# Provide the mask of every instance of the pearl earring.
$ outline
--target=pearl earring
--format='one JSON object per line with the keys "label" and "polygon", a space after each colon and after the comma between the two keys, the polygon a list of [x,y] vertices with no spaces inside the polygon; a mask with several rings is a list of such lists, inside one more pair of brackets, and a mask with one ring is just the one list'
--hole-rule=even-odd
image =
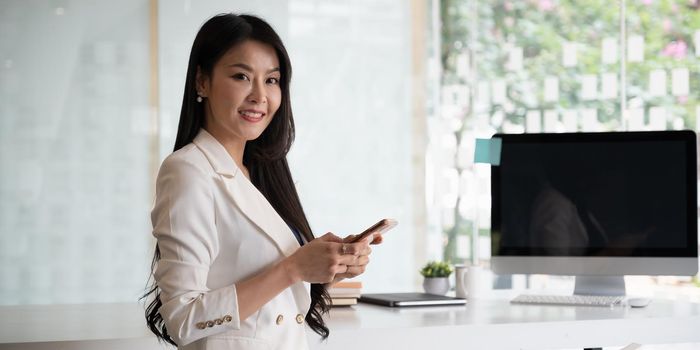
{"label": "pearl earring", "polygon": [[204,100],[203,99],[202,96],[200,96],[198,95],[196,99],[197,102],[200,103]]}

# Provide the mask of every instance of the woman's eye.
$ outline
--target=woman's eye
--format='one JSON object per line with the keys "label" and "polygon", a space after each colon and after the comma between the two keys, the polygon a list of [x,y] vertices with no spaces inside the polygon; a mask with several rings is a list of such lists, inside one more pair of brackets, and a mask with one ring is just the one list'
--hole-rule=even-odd
{"label": "woman's eye", "polygon": [[267,79],[268,84],[278,84],[280,79],[272,77],[274,78],[268,78],[268,81]]}
{"label": "woman's eye", "polygon": [[249,80],[247,76],[244,74],[240,73],[232,75],[232,78],[238,80]]}

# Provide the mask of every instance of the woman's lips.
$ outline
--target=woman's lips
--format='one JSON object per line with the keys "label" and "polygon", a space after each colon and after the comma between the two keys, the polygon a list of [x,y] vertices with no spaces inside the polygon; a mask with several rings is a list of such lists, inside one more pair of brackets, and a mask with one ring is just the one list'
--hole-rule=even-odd
{"label": "woman's lips", "polygon": [[265,115],[265,113],[261,111],[253,110],[242,110],[238,112],[240,113],[240,114],[243,119],[249,122],[254,123],[261,121]]}

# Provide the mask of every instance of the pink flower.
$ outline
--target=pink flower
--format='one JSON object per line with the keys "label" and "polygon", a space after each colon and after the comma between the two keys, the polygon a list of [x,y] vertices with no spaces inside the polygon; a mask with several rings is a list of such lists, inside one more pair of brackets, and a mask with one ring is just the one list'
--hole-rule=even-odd
{"label": "pink flower", "polygon": [[680,58],[684,58],[686,55],[688,47],[685,41],[681,40],[677,42],[676,49],[677,57]]}
{"label": "pink flower", "polygon": [[642,3],[647,6],[651,5],[653,1],[654,0],[642,0]]}
{"label": "pink flower", "polygon": [[678,96],[677,99],[678,103],[681,104],[686,104],[688,100],[688,96],[684,95],[682,96]]}
{"label": "pink flower", "polygon": [[673,41],[666,45],[661,54],[664,56],[671,57],[677,59],[682,59],[686,57],[688,48],[686,43],[682,40],[677,41]]}
{"label": "pink flower", "polygon": [[508,1],[507,1],[503,4],[505,11],[511,11],[513,10],[513,6],[512,2]]}
{"label": "pink flower", "polygon": [[670,19],[667,18],[663,20],[662,27],[664,32],[668,33],[672,28],[672,23]]}
{"label": "pink flower", "polygon": [[538,5],[539,10],[547,12],[553,10],[555,6],[553,1],[551,0],[539,0]]}

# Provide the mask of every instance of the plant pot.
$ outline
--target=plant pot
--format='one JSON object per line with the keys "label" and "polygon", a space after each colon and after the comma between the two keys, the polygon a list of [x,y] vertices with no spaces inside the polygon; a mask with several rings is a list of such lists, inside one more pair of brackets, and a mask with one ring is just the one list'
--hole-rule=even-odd
{"label": "plant pot", "polygon": [[445,295],[449,289],[449,281],[448,277],[425,277],[423,284],[423,287],[426,293],[440,295]]}

